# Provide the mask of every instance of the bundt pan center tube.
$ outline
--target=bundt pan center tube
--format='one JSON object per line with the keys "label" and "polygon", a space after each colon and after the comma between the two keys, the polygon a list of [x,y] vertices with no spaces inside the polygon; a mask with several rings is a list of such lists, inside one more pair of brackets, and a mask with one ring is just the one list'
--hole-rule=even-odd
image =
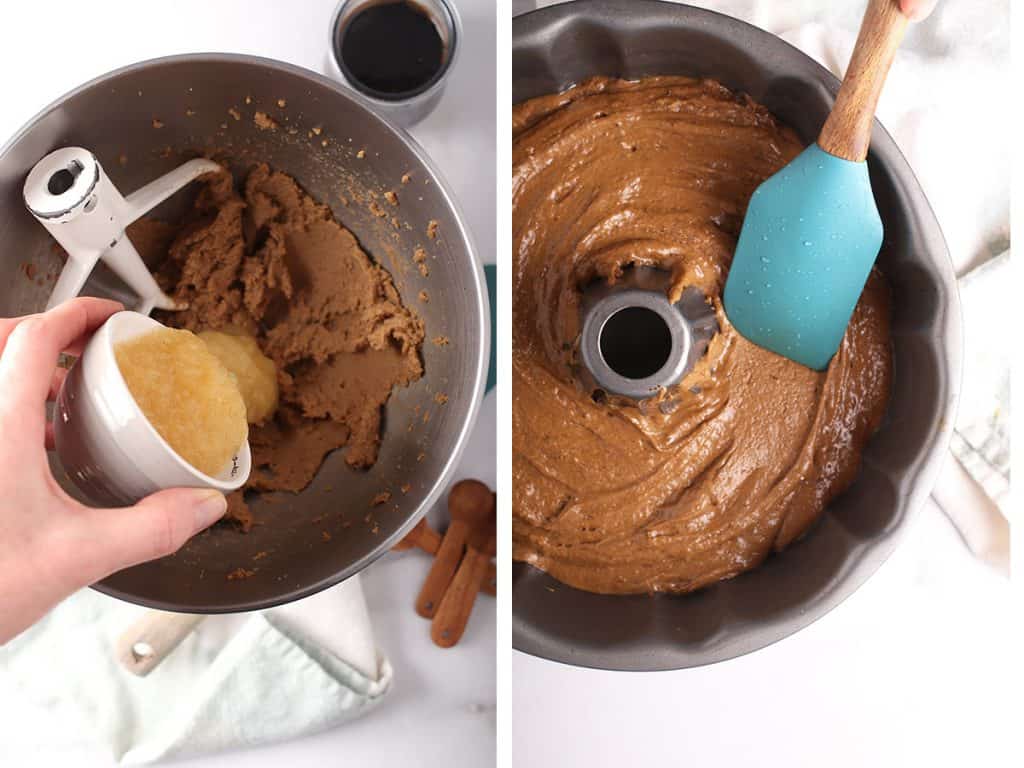
{"label": "bundt pan center tube", "polygon": [[[750,572],[687,595],[605,595],[576,590],[523,563],[513,565],[513,646],[519,650],[548,659],[588,667],[623,670],[665,670],[692,667],[733,658],[776,642],[817,620],[862,585],[892,552],[911,515],[928,495],[948,445],[959,389],[962,337],[955,278],[941,230],[911,169],[881,125],[875,122],[868,162],[872,186],[886,233],[877,264],[892,289],[893,388],[888,410],[877,434],[867,444],[857,481],[831,504],[806,536]],[[659,74],[710,78],[764,105],[807,144],[817,137],[840,82],[812,59],[775,36],[736,19],[710,11],[656,0],[582,0],[521,15],[513,20],[513,103],[560,91],[596,75],[636,79]]]}

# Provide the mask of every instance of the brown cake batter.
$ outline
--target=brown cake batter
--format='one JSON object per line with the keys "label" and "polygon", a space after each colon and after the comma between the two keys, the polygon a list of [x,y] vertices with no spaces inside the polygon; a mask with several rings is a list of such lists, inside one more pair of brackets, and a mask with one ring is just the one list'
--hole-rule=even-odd
{"label": "brown cake batter", "polygon": [[[179,227],[144,219],[129,227],[129,236],[150,263],[161,262],[157,279],[172,298],[189,304],[185,311],[160,313],[160,321],[195,331],[239,328],[255,337],[260,348],[277,366],[279,403],[275,414],[249,431],[254,466],[247,488],[262,491],[300,491],[310,483],[327,453],[343,446],[346,463],[356,468],[370,467],[376,460],[381,437],[382,410],[393,388],[415,382],[423,373],[419,349],[425,336],[421,319],[404,306],[388,272],[365,255],[353,235],[335,220],[329,208],[310,199],[289,176],[260,164],[251,170],[239,195],[228,172],[207,176],[190,214]],[[240,492],[229,498],[229,514],[247,528],[252,519]]]}
{"label": "brown cake batter", "polygon": [[[687,592],[746,571],[798,538],[857,474],[862,449],[882,418],[890,392],[889,292],[880,274],[869,279],[840,349],[826,372],[818,373],[751,344],[735,332],[722,311],[721,294],[748,199],[758,184],[798,154],[802,144],[763,107],[710,81],[661,76],[633,82],[594,78],[563,93],[530,100],[513,109],[513,555],[578,588],[603,593]],[[703,360],[675,387],[642,404],[610,401],[584,388],[577,374],[581,290],[596,279],[614,283],[628,268],[643,265],[671,273],[670,299],[676,300],[686,286],[696,286],[713,302],[720,328]]]}

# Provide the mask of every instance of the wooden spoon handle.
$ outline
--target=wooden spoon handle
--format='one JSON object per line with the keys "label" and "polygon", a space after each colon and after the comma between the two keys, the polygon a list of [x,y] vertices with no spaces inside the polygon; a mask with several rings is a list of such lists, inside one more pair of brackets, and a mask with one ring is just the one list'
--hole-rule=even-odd
{"label": "wooden spoon handle", "polygon": [[[432,555],[436,554],[440,546],[442,536],[427,525],[418,535],[418,539],[415,545],[425,552]],[[484,580],[479,590],[491,596],[496,596],[496,567],[494,563],[490,563]]]}
{"label": "wooden spoon handle", "polygon": [[489,563],[483,584],[481,586],[481,591],[482,591],[491,596],[496,596],[496,567],[494,563]]}
{"label": "wooden spoon handle", "polygon": [[149,610],[120,635],[115,646],[116,656],[124,668],[138,676],[146,676],[168,656],[196,627],[204,619],[206,615],[174,613]]}
{"label": "wooden spoon handle", "polygon": [[[431,555],[436,554],[440,546],[442,536],[426,524],[425,520],[421,520],[419,524],[398,544],[393,547],[394,551],[406,550],[416,547]],[[487,574],[481,587],[481,591],[492,596],[496,596],[496,567],[492,562],[488,567]]]}
{"label": "wooden spoon handle", "polygon": [[433,617],[441,600],[453,577],[464,552],[465,544],[468,533],[468,526],[462,520],[453,520],[444,536],[416,602],[416,612],[425,619]]}
{"label": "wooden spoon handle", "polygon": [[431,625],[431,637],[436,645],[446,648],[454,646],[463,635],[477,595],[486,576],[489,557],[470,547],[443,597]]}
{"label": "wooden spoon handle", "polygon": [[436,554],[440,547],[441,541],[441,535],[428,526],[424,526],[417,534],[415,545],[422,550],[430,554]]}
{"label": "wooden spoon handle", "polygon": [[425,518],[421,518],[414,528],[401,540],[397,544],[392,547],[393,551],[402,551],[417,547],[432,554],[436,552],[440,544],[440,535],[430,529]]}
{"label": "wooden spoon handle", "polygon": [[[482,584],[481,583],[480,591],[491,596],[496,596],[496,567],[493,562],[488,564],[487,572]],[[421,543],[420,548],[432,555],[436,553],[440,545],[441,536],[430,529],[427,530],[436,537],[436,541],[430,542],[426,547]]]}
{"label": "wooden spoon handle", "polygon": [[899,9],[898,0],[869,0],[847,71],[832,110],[818,138],[818,146],[834,156],[856,162],[862,161],[866,158],[870,141],[872,123],[877,103],[885,80],[909,20]]}

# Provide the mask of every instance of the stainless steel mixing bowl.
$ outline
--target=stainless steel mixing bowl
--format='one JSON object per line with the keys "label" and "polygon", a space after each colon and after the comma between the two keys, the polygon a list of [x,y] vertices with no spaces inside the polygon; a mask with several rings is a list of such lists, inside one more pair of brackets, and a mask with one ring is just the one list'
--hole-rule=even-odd
{"label": "stainless steel mixing bowl", "polygon": [[[605,596],[574,590],[525,565],[516,564],[513,575],[513,645],[534,655],[582,666],[629,670],[660,670],[690,667],[732,658],[768,645],[814,622],[854,591],[889,557],[910,517],[929,493],[952,429],[961,371],[961,322],[955,279],[941,230],[912,171],[882,126],[876,122],[869,163],[873,188],[886,231],[878,264],[892,285],[893,297],[894,390],[885,423],[866,449],[859,478],[827,511],[806,537],[753,571],[687,596]],[[710,77],[761,102],[809,143],[815,140],[840,83],[807,56],[775,36],[733,18],[697,8],[648,0],[582,0],[526,14],[513,21],[513,102],[557,91],[595,74],[633,78],[660,73]]]}
{"label": "stainless steel mixing bowl", "polygon": [[[146,61],[105,75],[71,92],[37,115],[0,152],[0,261],[5,279],[0,287],[0,316],[18,315],[43,309],[51,286],[43,276],[61,266],[48,235],[23,207],[21,186],[33,164],[59,146],[78,145],[93,150],[117,186],[126,194],[199,152],[220,152],[240,173],[261,160],[294,176],[311,195],[331,206],[339,220],[355,234],[367,252],[390,271],[404,299],[425,321],[428,339],[447,335],[449,345],[423,344],[424,378],[394,393],[387,407],[383,442],[377,464],[365,473],[348,469],[339,450],[328,457],[313,483],[300,494],[269,494],[252,500],[257,525],[246,536],[224,526],[197,537],[176,555],[120,572],[96,586],[106,593],[157,608],[195,612],[223,612],[261,608],[306,596],[358,572],[396,543],[440,497],[467,438],[483,392],[488,345],[486,297],[482,270],[453,196],[425,154],[409,136],[376,115],[359,97],[315,73],[276,61],[241,55],[197,54]],[[132,297],[112,274],[99,267],[85,292],[132,301]],[[410,257],[418,244],[430,254],[428,277],[422,277]],[[171,218],[188,205],[185,192],[154,213]],[[278,122],[278,130],[260,130],[253,118],[261,110]],[[240,567],[256,571],[250,578],[228,581],[225,575]],[[394,189],[400,196],[397,209],[384,202],[383,192]],[[430,221],[437,221],[436,241],[426,236]],[[385,503],[374,505],[373,499],[383,491],[391,494]],[[34,264],[35,280],[26,277],[24,263]],[[429,291],[429,304],[416,300],[421,289]],[[59,465],[54,472],[73,493]],[[449,397],[443,406],[434,401],[440,391]]]}

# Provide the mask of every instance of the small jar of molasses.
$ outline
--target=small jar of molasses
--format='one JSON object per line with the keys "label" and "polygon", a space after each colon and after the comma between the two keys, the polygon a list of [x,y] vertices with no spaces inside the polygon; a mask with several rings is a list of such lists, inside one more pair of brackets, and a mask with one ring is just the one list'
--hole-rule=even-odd
{"label": "small jar of molasses", "polygon": [[448,75],[453,68],[462,33],[460,20],[454,5],[446,0],[342,0],[332,18],[327,66],[328,74],[360,94],[382,115],[403,126],[409,126],[425,118],[439,102]]}

